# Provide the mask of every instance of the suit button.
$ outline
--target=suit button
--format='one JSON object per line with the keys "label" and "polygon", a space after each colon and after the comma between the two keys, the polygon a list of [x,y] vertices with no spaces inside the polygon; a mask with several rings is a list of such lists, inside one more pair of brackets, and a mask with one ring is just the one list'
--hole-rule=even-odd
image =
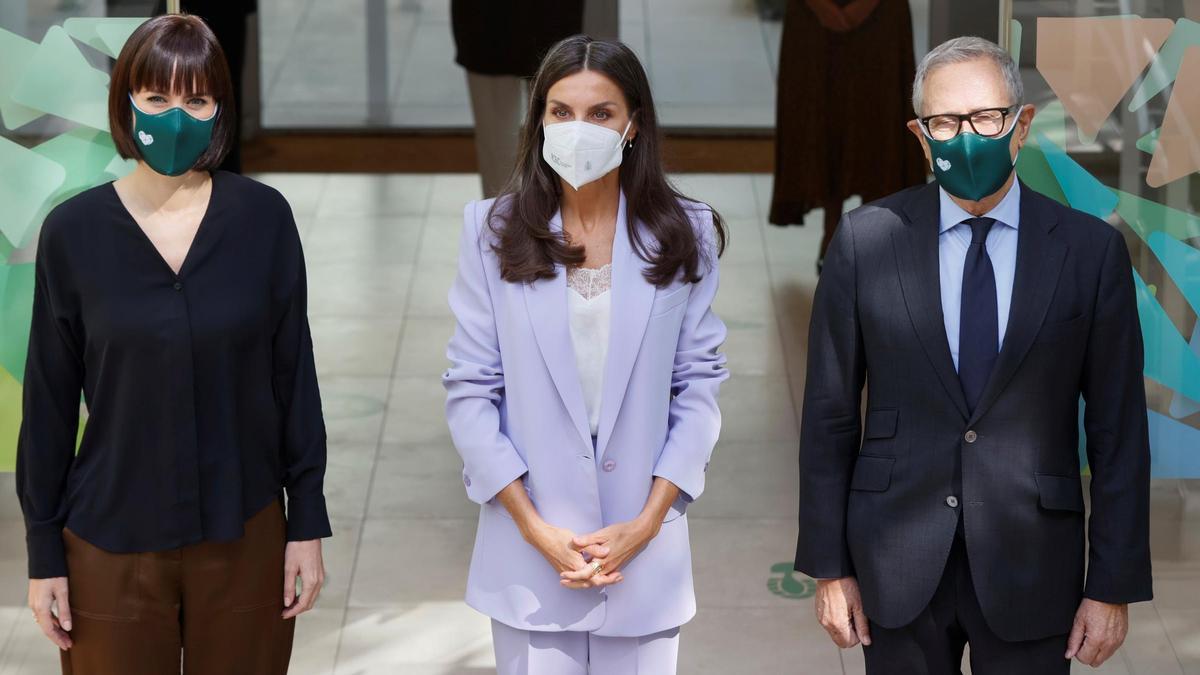
{"label": "suit button", "polygon": [[181,291],[184,285],[180,282],[175,282],[173,286],[174,290],[179,291]]}
{"label": "suit button", "polygon": [[968,430],[964,436],[964,440],[968,443],[975,443],[978,437],[977,433],[973,430]]}
{"label": "suit button", "polygon": [[957,497],[952,495],[946,497],[945,501],[946,505],[952,508],[957,508],[959,501]]}
{"label": "suit button", "polygon": [[468,477],[470,476],[464,476],[464,483],[466,487],[470,487],[472,483],[470,478]]}
{"label": "suit button", "polygon": [[616,462],[610,458],[603,463],[602,467],[605,472],[612,472],[616,467]]}

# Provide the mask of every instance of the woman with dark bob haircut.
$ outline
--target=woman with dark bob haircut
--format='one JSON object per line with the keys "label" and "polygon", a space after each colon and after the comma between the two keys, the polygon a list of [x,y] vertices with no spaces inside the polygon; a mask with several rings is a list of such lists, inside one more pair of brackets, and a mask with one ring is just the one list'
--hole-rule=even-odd
{"label": "woman with dark bob haircut", "polygon": [[[60,648],[63,672],[72,675],[275,674],[287,672],[296,615],[311,609],[324,579],[320,539],[331,534],[323,493],[326,441],[307,319],[305,267],[297,230],[288,204],[277,191],[237,175],[214,170],[235,140],[233,99],[227,63],[210,29],[196,16],[172,15],[150,19],[133,33],[115,63],[109,95],[110,128],[121,156],[138,160],[133,173],[68,199],[47,216],[39,240],[30,346],[24,382],[24,415],[18,444],[17,489],[27,528],[30,608],[45,634]],[[81,394],[89,416],[76,452]]]}
{"label": "woman with dark bob haircut", "polygon": [[664,176],[657,119],[645,71],[626,45],[576,35],[551,48],[535,77],[517,167],[500,198],[466,205],[457,279],[448,297],[458,323],[448,348],[446,416],[460,456],[467,496],[482,506],[465,600],[491,619],[498,672],[502,675],[669,675],[676,671],[680,627],[695,614],[686,508],[703,492],[709,459],[719,434],[718,388],[728,375],[720,348],[727,330],[710,308],[718,288],[718,257],[725,244],[725,226],[712,208],[679,195]]}

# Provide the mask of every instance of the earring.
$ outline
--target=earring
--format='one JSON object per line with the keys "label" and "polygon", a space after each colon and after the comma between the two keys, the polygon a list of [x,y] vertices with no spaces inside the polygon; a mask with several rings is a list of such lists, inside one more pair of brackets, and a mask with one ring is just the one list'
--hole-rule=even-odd
{"label": "earring", "polygon": [[634,146],[634,144],[635,138],[631,138],[628,143],[628,146],[631,150]]}

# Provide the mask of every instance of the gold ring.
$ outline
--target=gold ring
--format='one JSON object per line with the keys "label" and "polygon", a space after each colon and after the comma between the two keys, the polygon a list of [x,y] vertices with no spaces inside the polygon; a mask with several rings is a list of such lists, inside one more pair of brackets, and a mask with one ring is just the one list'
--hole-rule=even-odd
{"label": "gold ring", "polygon": [[593,571],[592,577],[600,573],[603,569],[603,564],[597,561],[594,560],[590,563]]}

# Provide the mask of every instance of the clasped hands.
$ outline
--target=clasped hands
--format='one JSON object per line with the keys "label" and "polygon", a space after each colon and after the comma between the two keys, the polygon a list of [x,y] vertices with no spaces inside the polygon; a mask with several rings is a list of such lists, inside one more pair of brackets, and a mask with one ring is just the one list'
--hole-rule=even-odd
{"label": "clasped hands", "polygon": [[589,534],[577,535],[569,530],[541,522],[531,527],[524,538],[539,551],[560,575],[562,586],[575,589],[598,588],[618,583],[623,580],[622,569],[633,558],[657,535],[662,523],[643,515],[633,520],[611,525]]}
{"label": "clasped hands", "polygon": [[807,6],[814,12],[822,26],[828,30],[839,33],[844,33],[856,29],[869,18],[878,5],[880,0],[856,0],[843,7],[839,6],[834,0],[806,0]]}

